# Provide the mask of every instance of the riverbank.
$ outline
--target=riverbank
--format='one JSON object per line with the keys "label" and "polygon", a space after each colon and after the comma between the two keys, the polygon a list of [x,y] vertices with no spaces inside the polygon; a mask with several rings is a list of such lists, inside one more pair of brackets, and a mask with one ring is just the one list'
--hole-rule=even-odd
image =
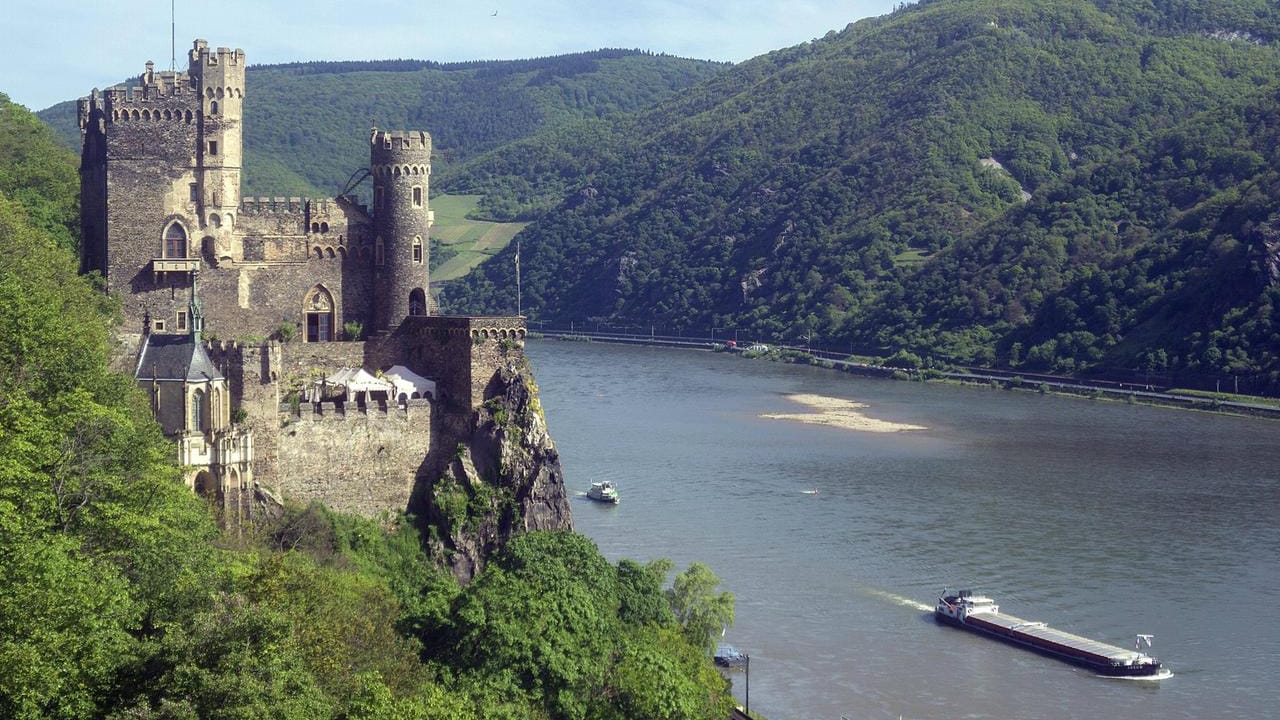
{"label": "riverbank", "polygon": [[994,389],[1056,395],[1274,419],[1280,419],[1280,406],[1268,404],[1261,398],[1255,403],[1236,396],[1220,396],[1113,383],[1093,383],[1080,379],[1065,379],[1039,375],[1028,378],[1005,371],[970,368],[951,370],[897,368],[845,359],[824,358],[800,348],[779,348],[753,344],[755,350],[712,342],[705,339],[662,336],[624,335],[583,331],[569,332],[545,330],[535,335],[547,338],[573,342],[600,342],[614,344],[692,349],[713,352],[732,352],[745,358],[810,365],[862,376],[908,381],[943,382],[988,386]]}

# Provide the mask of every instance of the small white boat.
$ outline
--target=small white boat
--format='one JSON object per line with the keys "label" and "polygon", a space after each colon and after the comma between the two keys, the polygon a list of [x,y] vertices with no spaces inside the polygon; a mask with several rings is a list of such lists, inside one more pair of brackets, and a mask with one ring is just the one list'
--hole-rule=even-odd
{"label": "small white boat", "polygon": [[587,497],[597,501],[616,504],[620,501],[616,486],[612,481],[603,481],[601,482],[593,482],[591,487],[587,493]]}

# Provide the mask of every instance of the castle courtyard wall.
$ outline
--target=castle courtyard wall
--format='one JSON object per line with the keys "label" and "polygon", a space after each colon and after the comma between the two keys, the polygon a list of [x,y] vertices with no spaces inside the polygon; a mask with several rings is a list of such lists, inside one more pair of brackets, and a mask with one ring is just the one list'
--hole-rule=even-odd
{"label": "castle courtyard wall", "polygon": [[320,501],[335,509],[376,518],[386,513],[407,509],[417,479],[434,460],[428,451],[432,446],[432,403],[428,400],[410,400],[406,409],[393,406],[385,411],[372,408],[362,413],[349,403],[344,413],[331,403],[324,403],[318,414],[311,404],[303,404],[299,413],[285,412],[278,416],[280,426],[277,487],[286,501],[301,503]]}

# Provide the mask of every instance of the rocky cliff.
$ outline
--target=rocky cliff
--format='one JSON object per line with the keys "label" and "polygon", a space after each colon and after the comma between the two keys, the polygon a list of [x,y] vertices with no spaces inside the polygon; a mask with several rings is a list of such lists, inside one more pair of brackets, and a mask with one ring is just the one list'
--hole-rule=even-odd
{"label": "rocky cliff", "polygon": [[508,360],[495,374],[485,391],[486,401],[473,413],[468,425],[452,429],[451,436],[457,440],[456,449],[422,499],[422,516],[426,520],[432,548],[464,584],[482,569],[486,560],[513,536],[529,530],[572,529],[571,511],[564,485],[563,472],[539,402],[538,391],[527,362],[522,358]]}

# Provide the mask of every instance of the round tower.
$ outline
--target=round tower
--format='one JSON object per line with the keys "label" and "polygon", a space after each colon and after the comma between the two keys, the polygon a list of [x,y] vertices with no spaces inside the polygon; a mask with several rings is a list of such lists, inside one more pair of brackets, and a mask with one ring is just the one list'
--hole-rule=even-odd
{"label": "round tower", "polygon": [[375,131],[371,135],[370,170],[373,178],[375,330],[393,330],[407,316],[429,314],[428,238],[430,219],[427,200],[431,145],[430,134],[420,131]]}

